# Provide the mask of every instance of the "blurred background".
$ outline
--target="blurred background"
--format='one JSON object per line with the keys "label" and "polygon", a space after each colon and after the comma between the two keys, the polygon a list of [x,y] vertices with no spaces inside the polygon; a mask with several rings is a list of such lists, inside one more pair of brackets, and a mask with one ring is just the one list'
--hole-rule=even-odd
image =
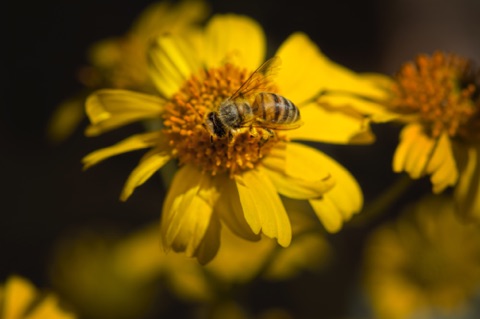
{"label": "blurred background", "polygon": [[[138,15],[153,1],[74,0],[70,1],[7,1],[4,11],[4,31],[0,112],[0,134],[1,200],[0,245],[1,249],[0,278],[3,282],[11,274],[23,275],[39,287],[50,287],[49,270],[51,257],[57,240],[82,228],[115,234],[125,234],[158,219],[165,191],[160,179],[151,179],[125,203],[119,202],[118,197],[128,174],[138,161],[139,153],[126,154],[110,160],[107,164],[82,173],[81,158],[91,151],[114,143],[139,128],[129,127],[94,138],[87,138],[82,134],[86,121],[64,142],[53,143],[46,139],[46,128],[55,109],[62,101],[81,92],[83,88],[77,77],[78,70],[87,63],[86,52],[90,45],[103,39],[124,34]],[[357,72],[377,72],[393,75],[401,64],[419,53],[431,53],[437,49],[449,51],[480,61],[480,0],[403,0],[383,1],[379,0],[297,1],[231,1],[209,0],[212,14],[231,12],[248,15],[261,23],[272,48],[276,48],[294,31],[304,31],[331,59]],[[389,213],[357,226],[347,224],[344,229],[328,238],[336,254],[333,265],[320,274],[305,273],[294,279],[280,284],[258,282],[250,301],[254,310],[269,306],[284,306],[299,318],[347,318],[350,312],[366,236],[373,229],[385,221],[394,218],[405,203],[415,200],[423,192],[429,192],[429,180],[419,180],[406,192]],[[380,133],[376,145],[356,147],[317,145],[350,169],[362,185],[367,203],[398,177],[391,172],[391,160],[399,130],[378,126],[373,129]],[[166,313],[172,316],[180,309],[176,303],[171,309],[153,310],[150,319]],[[369,165],[373,155],[376,159],[375,165]]]}

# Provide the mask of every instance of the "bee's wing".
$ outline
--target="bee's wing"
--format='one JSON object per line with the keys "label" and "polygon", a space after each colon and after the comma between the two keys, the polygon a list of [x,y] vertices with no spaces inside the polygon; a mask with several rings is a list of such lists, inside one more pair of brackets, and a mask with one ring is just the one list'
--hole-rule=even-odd
{"label": "bee's wing", "polygon": [[239,98],[245,98],[245,97],[259,92],[264,90],[269,77],[275,75],[281,63],[280,57],[274,56],[266,61],[250,75],[248,79],[244,82],[242,84],[239,88],[229,99],[232,100]]}
{"label": "bee's wing", "polygon": [[264,120],[260,118],[255,118],[253,125],[250,126],[255,127],[257,127],[270,129],[281,130],[289,130],[298,128],[304,124],[304,122],[300,120],[299,120],[295,122],[286,124],[287,123],[274,123],[267,121]]}

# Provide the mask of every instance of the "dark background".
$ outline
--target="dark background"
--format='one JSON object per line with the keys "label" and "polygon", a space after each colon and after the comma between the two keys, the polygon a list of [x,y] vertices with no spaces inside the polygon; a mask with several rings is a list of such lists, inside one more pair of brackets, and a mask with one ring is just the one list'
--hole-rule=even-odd
{"label": "dark background", "polygon": [[[68,140],[60,145],[49,144],[45,138],[46,125],[55,107],[63,100],[77,93],[83,87],[74,77],[78,68],[86,63],[86,50],[92,43],[108,37],[121,35],[127,31],[135,18],[151,1],[112,1],[75,0],[71,1],[8,1],[3,10],[0,113],[0,141],[1,197],[0,246],[1,250],[0,275],[2,282],[13,273],[21,274],[40,286],[48,286],[46,258],[55,239],[79,225],[100,224],[113,224],[126,231],[158,217],[163,197],[162,185],[155,179],[149,180],[127,203],[119,203],[118,197],[125,179],[138,160],[138,154],[126,154],[111,160],[109,165],[83,172],[79,160],[92,150],[111,144],[128,135],[128,128],[96,138],[84,138],[81,128]],[[470,0],[453,1],[415,0],[384,1],[380,0],[296,1],[212,1],[212,13],[232,12],[246,14],[258,20],[263,26],[271,45],[275,48],[292,32],[305,31],[331,59],[355,71],[393,74],[400,64],[420,52],[431,53],[434,49],[450,50],[479,61],[480,1]],[[364,237],[368,229],[347,228],[331,238],[334,245],[347,253],[339,258],[338,277],[302,278],[295,284],[310,292],[302,302],[317,302],[326,318],[342,316],[346,297],[351,291],[347,283],[355,277]],[[377,145],[361,147],[323,147],[354,173],[363,185],[367,202],[397,177],[391,172],[391,158],[398,131],[375,127],[381,133]],[[318,284],[331,289],[330,302],[322,301],[314,292]],[[301,307],[298,298],[288,299],[288,293],[283,295],[292,308]],[[371,154],[376,154],[381,164],[370,165]],[[429,185],[420,181],[416,187],[423,189]],[[413,198],[417,189],[413,188],[406,198]]]}

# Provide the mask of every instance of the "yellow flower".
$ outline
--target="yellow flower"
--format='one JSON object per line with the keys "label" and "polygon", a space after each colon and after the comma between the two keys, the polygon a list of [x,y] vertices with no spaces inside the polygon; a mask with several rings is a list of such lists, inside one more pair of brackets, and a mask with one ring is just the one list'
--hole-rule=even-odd
{"label": "yellow flower", "polygon": [[434,193],[440,193],[450,186],[454,186],[455,197],[459,213],[467,219],[480,220],[480,168],[479,164],[480,148],[480,100],[479,96],[480,83],[478,75],[471,62],[457,55],[436,52],[430,56],[422,54],[417,57],[415,61],[404,64],[394,79],[396,84],[393,88],[393,96],[387,108],[395,120],[405,124],[401,133],[400,142],[394,154],[393,167],[395,172],[406,171],[414,180],[429,174]]}
{"label": "yellow flower", "polygon": [[[294,231],[296,236],[289,247],[279,250],[272,239],[263,238],[258,242],[247,241],[238,237],[227,228],[222,231],[222,245],[217,255],[208,265],[204,266],[182,254],[171,253],[167,254],[159,249],[158,232],[158,223],[152,224],[125,235],[115,235],[105,230],[95,232],[90,228],[85,231],[78,231],[59,241],[54,250],[50,262],[50,276],[53,286],[74,305],[78,312],[89,318],[140,318],[159,305],[160,297],[168,293],[179,301],[209,306],[230,295],[234,289],[253,281],[260,276],[269,280],[286,280],[303,271],[317,271],[327,264],[331,255],[330,247],[321,233],[312,229],[319,224],[314,219],[299,211],[294,211],[295,227]],[[169,308],[167,297],[160,308]]]}
{"label": "yellow flower", "polygon": [[371,234],[367,241],[364,260],[363,282],[376,318],[385,319],[394,319],[411,318],[420,313],[425,315],[431,311],[433,315],[440,312],[452,314],[463,311],[465,306],[480,288],[480,234],[478,225],[461,223],[456,214],[452,198],[430,195],[408,209],[393,223],[382,226]]}
{"label": "yellow flower", "polygon": [[266,130],[261,127],[236,129],[234,139],[212,137],[206,128],[204,115],[217,110],[220,103],[232,95],[265,58],[266,42],[262,29],[256,22],[246,17],[234,15],[218,15],[211,19],[202,34],[194,33],[185,36],[165,35],[158,38],[149,53],[151,64],[151,75],[159,95],[151,95],[125,90],[99,90],[88,98],[86,108],[91,124],[86,131],[86,135],[93,136],[136,121],[150,119],[162,120],[163,129],[132,136],[113,146],[93,152],[84,158],[85,169],[115,155],[130,151],[151,148],[130,175],[121,194],[121,199],[126,200],[132,192],[171,159],[176,159],[180,165],[164,202],[161,225],[162,242],[167,250],[182,251],[204,263],[212,259],[218,250],[221,227],[228,226],[236,235],[249,240],[258,240],[261,233],[275,239],[283,248],[290,244],[292,233],[291,225],[280,195],[301,200],[307,200],[327,230],[334,233],[362,207],[362,193],[356,181],[345,168],[321,152],[298,143],[290,142],[290,138],[309,139],[316,127],[317,136],[333,136],[339,141],[348,142],[359,128],[356,121],[353,127],[343,126],[344,130],[330,133],[315,123],[325,123],[324,117],[330,116],[342,126],[342,122],[335,115],[323,112],[317,106],[315,99],[324,89],[322,84],[326,61],[317,48],[304,33],[294,33],[281,45],[276,54],[282,61],[281,71],[274,77],[260,75],[251,90],[279,93],[299,107],[305,125],[295,130]]}
{"label": "yellow flower", "polygon": [[11,319],[75,319],[75,315],[60,308],[57,296],[51,293],[42,296],[33,285],[23,278],[15,275],[9,277],[6,283],[0,287],[0,314],[0,318]]}
{"label": "yellow flower", "polygon": [[[184,0],[175,4],[165,1],[156,2],[149,5],[136,19],[128,32],[121,36],[102,40],[92,45],[88,52],[89,65],[82,67],[78,73],[78,77],[88,90],[103,88],[125,88],[138,90],[144,92],[152,92],[154,88],[148,75],[148,65],[145,52],[151,40],[160,34],[167,33],[181,34],[195,27],[206,18],[208,11],[207,5],[202,0]],[[62,102],[53,113],[47,128],[47,137],[54,142],[60,142],[64,140],[74,132],[84,118],[83,107],[86,93],[81,93]]]}

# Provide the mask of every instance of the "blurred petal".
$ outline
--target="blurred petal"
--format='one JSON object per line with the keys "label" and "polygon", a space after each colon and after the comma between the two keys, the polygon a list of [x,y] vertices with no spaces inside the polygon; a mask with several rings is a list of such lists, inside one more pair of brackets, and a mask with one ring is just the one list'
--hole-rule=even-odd
{"label": "blurred petal", "polygon": [[130,197],[133,192],[135,188],[143,184],[168,161],[171,159],[170,153],[166,151],[162,148],[156,148],[151,150],[146,154],[143,157],[133,171],[132,171],[127,180],[120,196],[120,200],[125,201]]}
{"label": "blurred petal", "polygon": [[206,32],[205,63],[207,67],[215,67],[224,64],[228,58],[238,59],[238,63],[247,69],[254,70],[259,67],[265,57],[266,47],[266,42],[264,33],[261,27],[256,21],[245,16],[229,14],[213,16],[206,28]]}
{"label": "blurred petal", "polygon": [[27,319],[43,319],[47,318],[52,319],[74,319],[77,317],[74,315],[69,313],[65,313],[60,311],[58,298],[52,295],[48,295],[43,299],[41,303],[36,306],[28,315],[21,317]]}
{"label": "blurred petal", "polygon": [[177,34],[183,32],[193,24],[195,23],[199,23],[206,18],[209,9],[204,1],[194,0],[182,0],[173,5],[169,2],[154,2],[147,7],[136,20],[130,30],[138,37],[142,37],[144,42],[147,42],[151,37],[163,32],[169,32]]}
{"label": "blurred petal", "polygon": [[112,146],[97,150],[89,154],[82,159],[84,165],[84,169],[88,169],[90,167],[99,163],[100,162],[113,156],[132,151],[150,147],[160,144],[164,144],[164,135],[159,131],[153,132],[145,133],[134,135]]}
{"label": "blurred petal", "polygon": [[63,101],[55,110],[49,121],[46,132],[48,140],[54,143],[60,143],[64,141],[72,135],[85,117],[84,108],[84,99],[79,97]]}
{"label": "blurred petal", "polygon": [[16,276],[10,276],[5,285],[4,296],[1,309],[2,313],[2,318],[22,318],[24,314],[29,307],[34,301],[36,297],[37,292],[31,283],[24,279],[20,277]]}
{"label": "blurred petal", "polygon": [[275,255],[274,261],[269,264],[270,267],[266,270],[265,275],[268,279],[283,280],[290,279],[304,271],[307,270],[314,272],[320,271],[327,263],[331,257],[332,253],[331,248],[325,238],[319,232],[313,232],[311,233],[306,233],[294,238],[291,245],[287,249],[278,250]]}
{"label": "blurred petal", "polygon": [[243,174],[235,176],[235,178],[240,200],[246,220],[255,234],[257,234],[261,231],[267,236],[271,238],[277,238],[278,243],[282,246],[286,247],[290,244],[292,233],[290,222],[282,202],[271,180],[259,169],[254,169],[244,172]]}
{"label": "blurred petal", "polygon": [[[203,174],[194,167],[190,165],[186,165],[179,170],[175,176],[164,203],[161,224],[161,234],[164,247],[167,251],[172,247],[174,251],[181,252],[185,252],[188,257],[195,256],[200,245],[205,237],[213,216],[213,208],[218,197],[219,193],[215,187],[213,178],[207,174]],[[215,237],[207,237],[211,239]]]}
{"label": "blurred petal", "polygon": [[235,181],[231,179],[226,175],[221,175],[216,177],[219,188],[223,191],[217,202],[215,208],[216,212],[231,231],[241,238],[251,241],[258,241],[260,238],[260,234],[253,233],[251,228],[245,219],[245,218],[237,188]]}
{"label": "blurred petal", "polygon": [[326,143],[341,144],[353,143],[360,144],[370,143],[374,141],[374,137],[370,130],[369,121],[366,117],[362,116],[357,113],[349,113],[334,111],[319,107],[318,105],[311,103],[300,109],[301,116],[304,121],[304,125],[297,129],[286,131],[287,134],[291,139],[317,141]]}
{"label": "blurred petal", "polygon": [[262,162],[267,169],[265,171],[279,193],[288,197],[296,199],[307,199],[318,198],[333,187],[334,181],[330,173],[323,168],[317,158],[318,152],[312,148],[295,143],[289,143],[280,147],[275,148]]}
{"label": "blurred petal", "polygon": [[401,135],[400,142],[394,154],[393,169],[396,172],[406,171],[414,180],[430,173],[433,186],[433,191],[436,193],[443,191],[447,186],[455,184],[458,178],[458,174],[454,159],[450,141],[446,133],[442,134],[437,140],[432,139],[423,132],[423,127],[419,124],[410,124],[403,129]]}
{"label": "blurred petal", "polygon": [[86,102],[86,112],[92,124],[86,130],[85,134],[91,137],[133,122],[150,118],[159,117],[163,109],[164,100],[155,96],[124,90],[104,89],[95,92],[89,96]]}
{"label": "blurred petal", "polygon": [[150,75],[160,95],[168,99],[172,97],[192,74],[200,69],[201,65],[197,59],[195,54],[191,54],[195,49],[185,38],[169,34],[158,37],[148,52],[148,56],[150,64]]}
{"label": "blurred petal", "polygon": [[430,178],[433,186],[433,193],[441,193],[446,187],[454,185],[458,179],[458,172],[457,167],[453,153],[452,145],[449,137],[447,133],[443,133],[437,141],[431,157],[426,168],[426,174],[432,174]]}
{"label": "blurred petal", "polygon": [[363,205],[363,195],[360,187],[354,177],[342,166],[334,160],[322,153],[318,154],[317,159],[324,168],[329,171],[335,180],[335,186],[320,199],[315,199],[309,201],[318,217],[321,220],[327,231],[332,232],[337,232],[341,227],[344,222],[350,220],[352,216],[360,211]]}
{"label": "blurred petal", "polygon": [[460,164],[460,177],[457,185],[455,188],[454,195],[459,214],[467,220],[480,220],[480,163],[480,146],[478,145],[467,148],[464,160]]}

